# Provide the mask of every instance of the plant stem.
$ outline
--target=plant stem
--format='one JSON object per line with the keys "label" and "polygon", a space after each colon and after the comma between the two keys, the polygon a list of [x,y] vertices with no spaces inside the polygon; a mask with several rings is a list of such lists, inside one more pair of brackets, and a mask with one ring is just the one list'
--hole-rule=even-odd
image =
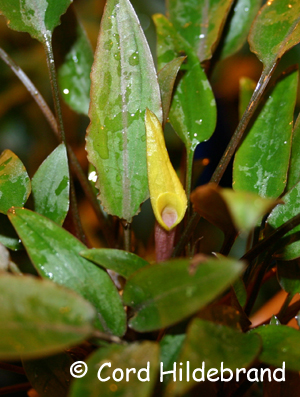
{"label": "plant stem", "polygon": [[122,222],[124,233],[124,250],[128,252],[131,252],[131,223],[125,221],[124,223]]}
{"label": "plant stem", "polygon": [[0,362],[0,369],[1,369],[12,372],[19,374],[20,374],[24,375],[25,373],[24,369],[22,367],[18,366],[8,363],[4,362]]}
{"label": "plant stem", "polygon": [[0,395],[6,395],[28,390],[32,388],[31,384],[28,382],[26,383],[24,383],[11,386],[4,387],[0,388]]}
{"label": "plant stem", "polygon": [[[263,70],[260,78],[255,89],[247,108],[242,117],[235,132],[234,133],[213,175],[209,182],[219,184],[222,177],[230,161],[243,137],[250,120],[254,113],[258,105],[267,85],[270,80],[277,65],[277,62],[270,67],[265,67]],[[189,239],[192,232],[201,218],[201,216],[197,214],[193,214],[173,253],[173,257],[179,255]]]}

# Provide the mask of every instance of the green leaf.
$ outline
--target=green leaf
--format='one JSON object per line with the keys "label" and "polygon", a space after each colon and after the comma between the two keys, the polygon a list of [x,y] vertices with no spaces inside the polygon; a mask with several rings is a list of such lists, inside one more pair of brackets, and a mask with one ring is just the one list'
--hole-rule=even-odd
{"label": "green leaf", "polygon": [[169,17],[175,28],[180,34],[192,47],[194,51],[198,56],[200,62],[210,59],[218,43],[228,13],[234,0],[168,0],[168,9]]}
{"label": "green leaf", "polygon": [[63,65],[58,69],[58,81],[62,95],[66,103],[74,110],[79,113],[87,115],[90,101],[90,76],[93,59],[93,51],[85,31],[81,24],[77,19],[76,34],[76,38],[73,44],[65,58]]}
{"label": "green leaf", "polygon": [[297,293],[300,293],[300,265],[298,260],[294,260],[285,262],[278,260],[277,263],[277,273],[279,282],[282,288],[293,296]]}
{"label": "green leaf", "polygon": [[9,150],[5,150],[0,156],[0,212],[6,214],[9,209],[13,206],[23,206],[26,202],[30,193],[31,189],[30,179],[24,166],[20,159],[12,152]]}
{"label": "green leaf", "polygon": [[252,332],[259,334],[262,339],[263,345],[262,351],[259,358],[261,362],[281,368],[284,361],[285,363],[286,369],[299,372],[300,368],[300,332],[293,328],[282,325],[266,325],[257,328]]}
{"label": "green leaf", "polygon": [[232,55],[242,48],[243,45],[246,41],[249,31],[251,25],[256,15],[259,10],[263,0],[239,0],[235,3],[233,11],[232,16],[229,23],[228,30],[226,30],[224,42],[220,55],[223,59]]}
{"label": "green leaf", "polygon": [[95,166],[98,176],[97,186],[100,191],[99,199],[107,212],[129,221],[139,210],[140,204],[149,197],[146,161],[146,141],[144,119],[146,106],[162,121],[162,113],[159,87],[152,57],[148,45],[133,8],[128,0],[112,0],[107,3],[103,17],[91,77],[91,103],[89,114],[91,121],[87,135],[87,149],[89,161]]}
{"label": "green leaf", "polygon": [[180,57],[174,59],[167,64],[162,68],[158,74],[158,80],[160,88],[162,101],[163,115],[163,127],[167,121],[171,104],[173,89],[176,77],[181,65],[185,59],[185,57]]}
{"label": "green leaf", "polygon": [[6,18],[9,27],[15,30],[28,33],[33,37],[45,44],[49,39],[55,27],[60,24],[60,16],[65,13],[68,7],[72,2],[72,0],[25,0],[19,1],[21,0],[0,0],[0,8],[1,12]]}
{"label": "green leaf", "polygon": [[[158,372],[159,362],[159,346],[157,343],[145,341],[140,344],[136,343],[125,346],[112,345],[106,348],[100,349],[93,354],[88,358],[87,363],[89,369],[86,375],[82,378],[76,380],[71,387],[70,397],[95,396],[109,396],[113,395],[123,397],[151,397],[155,385]],[[120,381],[114,381],[112,373],[118,368],[115,375],[119,380],[123,372],[124,378]],[[102,379],[110,377],[107,381],[100,381],[97,377],[99,371]],[[133,367],[137,372],[129,372],[125,370]],[[111,363],[110,369],[105,363]],[[102,365],[104,366],[100,372]],[[145,381],[142,379],[150,379]]]}
{"label": "green leaf", "polygon": [[90,249],[80,252],[80,255],[89,260],[103,267],[114,271],[122,276],[127,279],[135,272],[141,268],[150,264],[140,257],[132,253],[127,252],[122,250],[114,249],[102,249]]}
{"label": "green leaf", "polygon": [[[160,342],[161,353],[160,356],[160,361],[163,365],[163,371],[172,371],[174,363],[176,362],[178,358],[184,342],[186,335],[184,334],[180,334],[178,335],[165,335]],[[169,380],[171,378],[171,374],[164,376],[163,381],[166,384]]]}
{"label": "green leaf", "polygon": [[125,332],[126,324],[126,320],[124,310],[118,293],[112,281],[106,272],[80,256],[79,253],[86,248],[82,243],[78,241],[75,237],[50,220],[34,212],[25,209],[17,208],[9,213],[9,217],[24,245],[32,262],[41,276],[50,279],[59,284],[61,284],[77,292],[94,305],[98,312],[97,327],[102,330],[119,336]]}
{"label": "green leaf", "polygon": [[18,236],[7,217],[7,216],[0,213],[0,241],[3,245],[12,250],[16,251],[21,249],[22,247],[21,241]]}
{"label": "green leaf", "polygon": [[42,280],[27,276],[19,277],[0,274],[0,304],[1,308],[0,315],[0,327],[1,331],[0,346],[0,358],[5,359],[32,358],[54,354],[81,342],[92,334],[93,330],[92,324],[95,317],[95,310],[88,302],[78,295],[47,280]]}
{"label": "green leaf", "polygon": [[245,77],[240,79],[239,84],[239,90],[240,88],[239,96],[239,118],[241,119],[251,99],[251,98],[256,86],[256,82],[249,78]]}
{"label": "green leaf", "polygon": [[240,146],[235,156],[233,174],[233,186],[235,190],[239,190],[251,192],[267,198],[277,198],[284,190],[286,183],[289,162],[291,143],[293,116],[294,109],[297,91],[298,77],[298,72],[293,72],[278,82],[261,110],[252,127]]}
{"label": "green leaf", "polygon": [[258,14],[252,26],[249,36],[250,50],[255,53],[264,65],[269,67],[275,63],[277,59],[281,58],[283,54],[295,45],[300,41],[300,4],[298,0],[269,0],[262,8]]}
{"label": "green leaf", "polygon": [[23,365],[26,375],[32,386],[38,394],[44,397],[66,397],[72,377],[70,373],[70,368],[73,363],[73,361],[69,355],[65,353],[37,360],[23,361]]}
{"label": "green leaf", "polygon": [[295,123],[293,131],[292,147],[291,151],[290,164],[288,174],[288,179],[286,189],[288,191],[292,189],[300,180],[300,158],[299,154],[300,150],[300,114],[299,114]]}
{"label": "green leaf", "polygon": [[189,260],[184,259],[180,259],[153,265],[145,267],[134,274],[128,280],[123,293],[124,304],[132,307],[136,313],[134,317],[130,320],[130,326],[137,331],[145,332],[167,327],[186,318],[204,306],[219,295],[222,292],[235,280],[242,270],[243,266],[240,262],[225,258],[221,260],[210,258],[204,261],[202,257],[198,258],[196,256],[191,264]]}
{"label": "green leaf", "polygon": [[[261,348],[261,340],[256,334],[246,334],[223,325],[217,324],[207,321],[198,319],[194,319],[188,329],[186,338],[178,360],[184,364],[182,367],[182,382],[171,382],[168,386],[167,390],[177,395],[184,393],[194,386],[196,382],[191,377],[189,381],[186,380],[187,372],[186,363],[189,362],[190,368],[190,375],[197,368],[204,368],[203,373],[197,372],[196,377],[206,379],[208,370],[215,367],[219,372],[213,378],[221,377],[226,378],[230,377],[235,378],[235,369],[248,367],[255,359],[259,353]],[[223,363],[224,375],[221,374],[221,363]],[[230,369],[231,373],[225,370],[225,368]],[[179,374],[177,369],[177,380]]]}
{"label": "green leaf", "polygon": [[[273,209],[267,220],[267,224],[272,230],[279,227],[288,220],[300,213],[300,182],[295,187],[282,197],[284,204],[280,204]],[[298,235],[300,230],[300,226],[298,226],[289,232],[281,239],[281,243],[278,247],[278,252],[277,250],[276,256],[283,260],[291,260],[300,257],[300,243]]]}
{"label": "green leaf", "polygon": [[52,152],[40,166],[32,179],[32,190],[35,206],[35,211],[61,225],[62,225],[69,208],[69,184],[70,186],[69,175],[68,162],[66,149],[64,144],[61,144]]}

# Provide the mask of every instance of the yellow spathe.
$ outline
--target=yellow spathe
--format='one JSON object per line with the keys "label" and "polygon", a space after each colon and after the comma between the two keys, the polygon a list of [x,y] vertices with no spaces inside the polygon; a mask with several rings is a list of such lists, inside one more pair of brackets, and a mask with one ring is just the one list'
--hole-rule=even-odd
{"label": "yellow spathe", "polygon": [[180,181],[170,161],[166,147],[161,124],[153,112],[146,108],[145,120],[146,132],[147,159],[148,182],[151,202],[155,217],[160,225],[166,230],[170,230],[180,223],[184,216],[187,206],[187,197]]}

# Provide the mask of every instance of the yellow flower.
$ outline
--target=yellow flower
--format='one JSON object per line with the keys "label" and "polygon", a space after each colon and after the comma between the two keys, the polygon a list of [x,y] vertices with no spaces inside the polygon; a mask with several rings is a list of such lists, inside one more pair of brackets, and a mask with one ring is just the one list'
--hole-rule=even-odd
{"label": "yellow flower", "polygon": [[180,223],[184,216],[187,206],[187,197],[180,181],[170,161],[165,144],[162,128],[160,123],[156,116],[148,109],[146,109],[145,121],[146,131],[147,157],[148,182],[151,202],[155,217],[160,225],[166,230],[170,230]]}

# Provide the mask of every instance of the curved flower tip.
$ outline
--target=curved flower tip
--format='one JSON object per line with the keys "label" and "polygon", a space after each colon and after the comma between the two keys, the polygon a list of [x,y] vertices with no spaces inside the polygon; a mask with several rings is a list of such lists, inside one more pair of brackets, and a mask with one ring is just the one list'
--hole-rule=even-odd
{"label": "curved flower tip", "polygon": [[160,225],[166,230],[170,230],[180,223],[184,216],[187,206],[187,197],[180,181],[171,163],[166,148],[162,128],[160,123],[156,116],[148,109],[146,109],[145,121],[146,131],[147,159],[148,182],[151,202],[155,217]]}

